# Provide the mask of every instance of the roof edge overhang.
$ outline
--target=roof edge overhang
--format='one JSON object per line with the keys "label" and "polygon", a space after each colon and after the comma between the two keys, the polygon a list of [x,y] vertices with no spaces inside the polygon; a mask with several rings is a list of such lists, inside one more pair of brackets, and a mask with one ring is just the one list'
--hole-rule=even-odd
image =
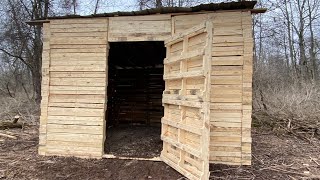
{"label": "roof edge overhang", "polygon": [[173,15],[178,14],[186,14],[207,13],[221,11],[249,11],[254,14],[267,12],[267,9],[264,8],[254,9],[254,7],[257,1],[241,1],[237,2],[228,2],[204,4],[192,7],[167,7],[148,9],[139,11],[123,12],[117,12],[86,15],[85,16],[77,15],[55,16],[44,19],[36,19],[26,22],[27,24],[32,25],[42,25],[43,23],[47,23],[51,20],[60,19],[67,19],[90,18],[107,17],[130,16],[141,16],[148,15],[171,14]]}

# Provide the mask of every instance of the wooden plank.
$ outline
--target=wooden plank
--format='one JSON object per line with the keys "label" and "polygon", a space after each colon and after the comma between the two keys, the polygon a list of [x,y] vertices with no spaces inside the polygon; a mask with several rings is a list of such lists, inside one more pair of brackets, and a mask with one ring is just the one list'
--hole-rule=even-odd
{"label": "wooden plank", "polygon": [[53,67],[50,67],[50,71],[58,71],[62,72],[69,71],[97,71],[104,72],[106,71],[106,67],[105,66],[97,65],[90,65],[82,66],[78,65],[72,66],[63,66],[65,65],[57,66],[57,65]]}
{"label": "wooden plank", "polygon": [[51,63],[51,67],[60,66],[94,66],[98,65],[102,66],[106,66],[107,62],[106,61],[102,61],[105,60],[100,57],[97,58],[102,60],[96,61],[88,61],[92,59],[92,57],[88,57],[85,59],[81,59],[78,57],[74,58],[76,59],[79,58],[79,60],[70,60],[71,58],[70,59],[66,58],[59,60],[52,60]]}
{"label": "wooden plank", "polygon": [[[101,144],[103,143],[102,140],[103,135],[101,134],[79,134],[61,133],[52,133],[48,132],[47,135],[47,140],[50,141],[62,141],[75,142],[73,143],[80,142],[90,142],[98,144],[100,143]],[[101,148],[100,150],[102,150]]]}
{"label": "wooden plank", "polygon": [[101,158],[103,154],[103,153],[99,151],[100,152],[90,151],[81,150],[67,149],[61,149],[59,148],[53,149],[54,147],[50,148],[46,148],[46,155],[51,156],[65,156],[85,158]]}
{"label": "wooden plank", "polygon": [[80,134],[103,134],[104,129],[103,126],[92,126],[74,125],[69,125],[53,124],[49,124],[48,123],[47,128],[48,133],[63,133]]}
{"label": "wooden plank", "polygon": [[83,19],[84,18],[79,19],[73,18],[75,19],[58,19],[50,20],[50,23],[54,25],[67,24],[83,24],[87,25],[94,24],[105,24],[107,22],[108,18],[106,17],[97,17],[93,18]]}
{"label": "wooden plank", "polygon": [[129,157],[120,156],[117,156],[110,154],[105,154],[101,157],[103,158],[110,159],[119,159],[128,160],[132,160],[147,161],[152,161],[159,162],[161,161],[160,157],[146,158]]}
{"label": "wooden plank", "polygon": [[241,27],[237,26],[223,27],[224,26],[220,27],[214,27],[214,35],[216,36],[231,35],[242,35],[243,32]]}
{"label": "wooden plank", "polygon": [[81,116],[96,117],[100,117],[104,115],[104,113],[103,109],[99,109],[85,108],[72,108],[54,107],[48,107],[48,115],[51,116]]}
{"label": "wooden plank", "polygon": [[[82,53],[77,52],[73,53],[60,53],[62,52],[54,53],[52,51],[51,56],[53,59],[53,61],[58,60],[65,60],[73,57],[80,58],[76,60],[78,60],[82,58],[83,57],[87,57],[85,58],[92,57],[90,58],[95,57],[99,57],[104,60],[106,60],[106,54],[105,52],[99,53],[88,53],[90,52]],[[58,59],[59,58],[61,59]]]}
{"label": "wooden plank", "polygon": [[169,14],[155,14],[157,15],[139,16],[123,16],[113,17],[109,17],[110,21],[160,21],[171,20],[171,15]]}
{"label": "wooden plank", "polygon": [[108,40],[111,41],[136,41],[159,40],[163,40],[171,36],[171,20],[169,19],[159,20],[155,21],[151,20],[139,20],[137,19],[133,21],[131,20],[127,20],[124,18],[111,18],[109,24],[110,24],[108,32]]}
{"label": "wooden plank", "polygon": [[90,117],[68,116],[48,116],[48,123],[55,124],[75,125],[79,125],[98,126],[102,126],[104,122],[104,118],[103,116],[97,117]]}
{"label": "wooden plank", "polygon": [[177,141],[172,139],[165,136],[161,136],[161,140],[162,140],[170,144],[172,144],[179,148],[180,149],[187,152],[192,155],[196,157],[200,157],[203,155],[201,155],[202,153],[200,151],[196,150],[193,148],[185,144],[183,144]]}
{"label": "wooden plank", "polygon": [[40,107],[41,107],[40,125],[39,134],[39,146],[38,150],[39,154],[45,155],[46,151],[45,146],[47,142],[47,134],[46,136],[47,131],[46,127],[47,123],[48,107],[47,107],[49,99],[48,100],[49,94],[49,84],[50,78],[49,73],[50,59],[50,46],[49,42],[50,38],[50,23],[44,23],[43,26],[43,35],[44,37],[43,42],[44,42],[43,46],[42,59],[42,80],[41,84],[42,88],[41,97],[42,95],[41,103]]}
{"label": "wooden plank", "polygon": [[55,37],[50,39],[50,44],[59,44],[64,45],[64,44],[68,45],[73,44],[78,44],[82,45],[86,44],[90,45],[91,44],[97,45],[98,44],[107,44],[107,37],[68,37]]}
{"label": "wooden plank", "polygon": [[50,31],[54,34],[55,33],[83,33],[94,32],[92,33],[98,32],[102,32],[106,33],[107,32],[107,28],[105,27],[96,28],[92,28],[88,27],[89,28],[68,28],[56,29],[52,29],[52,31]]}
{"label": "wooden plank", "polygon": [[183,31],[199,24],[205,21],[208,17],[208,15],[206,14],[194,14],[190,15],[177,15],[173,16],[174,26],[174,33],[179,33]]}
{"label": "wooden plank", "polygon": [[214,44],[227,43],[238,43],[238,42],[242,43],[243,41],[243,36],[241,35],[232,35],[228,36],[216,36],[213,38],[213,42]]}
{"label": "wooden plank", "polygon": [[[66,29],[83,28],[107,28],[107,24],[106,22],[104,23],[99,23],[87,24],[81,23],[83,24],[76,23],[60,24],[51,24],[51,29]],[[54,30],[53,31],[54,33]]]}
{"label": "wooden plank", "polygon": [[50,77],[55,78],[66,78],[64,77],[73,78],[105,78],[107,76],[105,72],[50,72]]}
{"label": "wooden plank", "polygon": [[102,51],[103,52],[107,52],[107,44],[96,45],[94,44],[87,45],[79,44],[76,45],[72,44],[53,44],[49,46],[51,47],[52,52],[58,51],[59,54],[59,52],[58,50],[76,49],[79,49],[79,51],[75,51],[80,53],[80,51],[89,52],[91,51],[89,50],[97,50],[97,49]]}
{"label": "wooden plank", "polygon": [[65,103],[72,102],[72,103],[76,102],[81,103],[105,103],[105,95],[50,95],[49,99],[49,103],[53,102],[62,103],[60,102]]}
{"label": "wooden plank", "polygon": [[70,102],[60,102],[56,103],[54,102],[50,102],[48,106],[51,107],[63,107],[70,108],[74,107],[79,108],[92,108],[96,109],[100,108],[104,108],[104,103],[86,103]]}
{"label": "wooden plank", "polygon": [[238,75],[242,75],[243,67],[241,66],[212,66],[211,70],[211,75],[217,76],[222,75],[232,75],[230,76]]}
{"label": "wooden plank", "polygon": [[[64,141],[56,141],[50,140],[49,142],[48,140],[48,145],[52,146],[53,149],[61,147],[60,146],[65,147],[69,147],[73,148],[71,147],[82,148],[80,147],[88,148],[86,147],[93,148],[99,148],[101,151],[101,148],[103,148],[101,143],[91,142],[80,142]],[[98,149],[94,149],[95,151],[99,151]]]}
{"label": "wooden plank", "polygon": [[83,46],[77,46],[78,48],[74,47],[67,46],[61,45],[53,45],[52,50],[51,48],[51,52],[52,54],[69,53],[105,53],[106,51],[106,46],[102,45],[101,46],[101,47],[96,46],[96,48],[95,49],[93,44],[93,46],[91,45],[93,48],[90,47],[90,46],[87,48],[80,48],[81,47]]}
{"label": "wooden plank", "polygon": [[66,86],[89,87],[96,87],[94,86],[101,87],[105,87],[106,85],[106,78],[51,78],[50,81],[50,85],[53,86]]}
{"label": "wooden plank", "polygon": [[182,124],[179,122],[177,122],[165,119],[166,118],[162,118],[161,121],[162,124],[166,124],[176,128],[181,129],[186,131],[191,132],[195,134],[201,135],[201,133],[202,129],[193,127],[192,125],[188,125]]}
{"label": "wooden plank", "polygon": [[232,84],[241,84],[242,82],[242,76],[240,75],[236,75],[238,76],[212,76],[211,79],[212,77],[212,82],[210,83],[215,84],[225,85]]}
{"label": "wooden plank", "polygon": [[220,127],[232,127],[241,128],[241,123],[239,122],[219,122],[211,121],[211,126]]}
{"label": "wooden plank", "polygon": [[185,36],[190,37],[195,36],[204,32],[205,30],[206,23],[202,23],[198,25],[186,30],[182,33],[181,33],[178,35],[174,36],[169,39],[168,38],[165,42],[166,46],[168,46],[172,44],[176,44],[175,43],[180,41],[181,40],[183,39],[181,38]]}
{"label": "wooden plank", "polygon": [[243,56],[228,56],[224,57],[212,57],[212,65],[238,65],[236,66],[240,65],[243,65]]}
{"label": "wooden plank", "polygon": [[242,147],[241,154],[242,152],[241,160],[242,165],[251,165],[251,145],[252,141],[251,136],[251,124],[252,118],[251,120],[252,108],[252,83],[253,61],[253,44],[252,23],[252,19],[251,14],[246,12],[242,12],[242,24],[243,34],[244,48],[243,81],[243,102],[242,100],[243,105],[242,126],[242,137],[241,139],[242,143]]}
{"label": "wooden plank", "polygon": [[[55,94],[59,94],[64,95],[69,94],[73,95],[71,94],[77,94],[81,95],[86,94],[100,94],[104,95],[106,94],[105,90],[91,90],[91,91],[87,89],[85,90],[69,89],[71,90],[62,90],[61,86],[59,87],[60,86],[51,86],[50,89],[50,94],[54,95]],[[63,87],[69,87],[67,86],[62,86]],[[59,88],[54,88],[57,87]]]}

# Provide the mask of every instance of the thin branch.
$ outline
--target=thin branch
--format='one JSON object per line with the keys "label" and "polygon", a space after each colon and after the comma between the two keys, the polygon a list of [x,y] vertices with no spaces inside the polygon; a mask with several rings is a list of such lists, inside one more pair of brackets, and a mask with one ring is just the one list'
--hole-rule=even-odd
{"label": "thin branch", "polygon": [[18,59],[24,64],[31,70],[34,68],[29,64],[20,56],[15,55],[2,48],[0,48],[0,52],[1,51],[10,56]]}

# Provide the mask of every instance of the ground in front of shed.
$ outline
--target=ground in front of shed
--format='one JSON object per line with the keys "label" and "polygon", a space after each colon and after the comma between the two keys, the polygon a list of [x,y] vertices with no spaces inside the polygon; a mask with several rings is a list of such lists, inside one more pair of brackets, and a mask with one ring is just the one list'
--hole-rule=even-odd
{"label": "ground in front of shed", "polygon": [[[0,179],[111,179],[109,180],[118,179],[126,180],[137,179],[161,179],[170,180],[184,177],[162,162],[109,159],[84,159],[69,157],[50,157],[40,156],[37,154],[38,138],[38,127],[33,126],[15,130],[12,129],[8,131],[0,130],[0,133],[12,134],[16,139],[0,137]],[[252,132],[253,142],[253,158],[252,166],[233,166],[211,165],[211,179],[300,179],[308,177],[320,177],[320,149],[320,141],[314,138],[311,143],[288,134],[279,135],[270,129],[266,129],[259,127],[254,127]],[[269,117],[260,117],[264,119]]]}

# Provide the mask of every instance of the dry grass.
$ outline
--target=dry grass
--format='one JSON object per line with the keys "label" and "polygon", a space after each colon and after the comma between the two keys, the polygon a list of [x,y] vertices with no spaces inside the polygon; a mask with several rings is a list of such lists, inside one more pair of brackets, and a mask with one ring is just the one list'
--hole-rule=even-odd
{"label": "dry grass", "polygon": [[40,111],[39,106],[35,101],[31,100],[30,100],[26,97],[22,95],[19,95],[14,98],[7,96],[0,96],[0,121],[12,120],[13,119],[15,115],[19,115],[21,117],[22,121],[28,124],[37,124],[39,119],[39,113]]}
{"label": "dry grass", "polygon": [[277,68],[257,67],[254,77],[254,91],[253,96],[254,114],[264,114],[270,117],[270,121],[259,123],[265,125],[269,124],[274,128],[282,129],[299,136],[309,139],[314,137],[320,135],[320,86],[315,84],[314,82],[303,82],[284,72],[281,67]]}

